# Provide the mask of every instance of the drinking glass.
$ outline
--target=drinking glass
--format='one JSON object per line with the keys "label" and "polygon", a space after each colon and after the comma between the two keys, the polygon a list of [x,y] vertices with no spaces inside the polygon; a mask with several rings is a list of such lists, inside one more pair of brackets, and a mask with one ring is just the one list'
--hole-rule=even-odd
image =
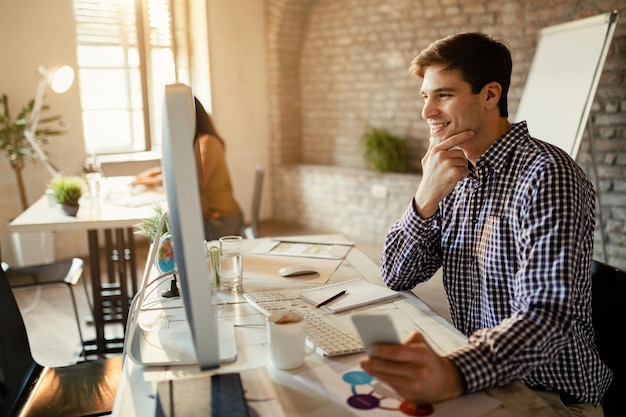
{"label": "drinking glass", "polygon": [[219,239],[220,245],[220,289],[225,292],[243,292],[243,256],[241,248],[243,240],[241,236],[224,236]]}

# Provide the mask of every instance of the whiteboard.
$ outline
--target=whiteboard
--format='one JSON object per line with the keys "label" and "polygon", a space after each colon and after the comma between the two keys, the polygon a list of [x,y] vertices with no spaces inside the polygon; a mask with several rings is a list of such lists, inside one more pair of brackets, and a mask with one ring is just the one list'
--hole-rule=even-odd
{"label": "whiteboard", "polygon": [[583,133],[615,28],[618,15],[617,10],[604,14],[544,28],[540,31],[538,44],[521,98],[515,120],[519,121],[526,120],[532,137],[551,143],[563,149],[571,156],[575,158],[579,148]]}

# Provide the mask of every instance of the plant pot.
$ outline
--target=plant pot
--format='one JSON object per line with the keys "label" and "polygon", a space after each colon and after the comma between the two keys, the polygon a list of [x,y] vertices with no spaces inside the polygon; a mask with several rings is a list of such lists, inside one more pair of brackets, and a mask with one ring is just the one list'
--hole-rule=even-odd
{"label": "plant pot", "polygon": [[62,212],[67,215],[75,217],[76,216],[79,209],[79,204],[75,205],[59,204],[59,206]]}

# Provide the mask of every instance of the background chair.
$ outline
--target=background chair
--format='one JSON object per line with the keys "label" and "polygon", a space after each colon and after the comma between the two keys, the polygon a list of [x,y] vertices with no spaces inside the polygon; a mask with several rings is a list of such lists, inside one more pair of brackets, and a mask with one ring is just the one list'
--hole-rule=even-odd
{"label": "background chair", "polygon": [[605,396],[603,402],[605,417],[622,417],[626,415],[626,402],[623,397],[626,392],[626,362],[622,340],[622,331],[626,322],[626,309],[624,309],[624,298],[626,294],[626,272],[595,260],[592,263],[592,317],[598,349],[602,360],[612,369],[614,376],[614,381]]}
{"label": "background chair", "polygon": [[33,359],[23,319],[4,270],[0,268],[0,347],[0,417],[24,416],[29,417],[76,417],[99,416],[109,414],[112,410],[122,370],[122,356],[88,362],[62,367],[48,367],[40,365]]}
{"label": "background chair", "polygon": [[[8,282],[11,288],[15,289],[22,288],[40,288],[44,286],[59,285],[64,285],[69,289],[77,327],[81,345],[81,354],[86,361],[85,346],[85,341],[82,333],[76,299],[73,288],[80,280],[83,274],[84,268],[84,264],[83,260],[79,258],[75,258],[37,265],[21,267],[13,267],[2,261],[1,249],[0,254],[1,267],[5,271]],[[89,299],[86,287],[83,280],[83,285],[88,303]]]}
{"label": "background chair", "polygon": [[260,236],[260,209],[264,176],[264,171],[263,167],[257,165],[256,169],[254,186],[254,190],[252,202],[251,223],[244,228],[244,234],[247,239],[253,239]]}

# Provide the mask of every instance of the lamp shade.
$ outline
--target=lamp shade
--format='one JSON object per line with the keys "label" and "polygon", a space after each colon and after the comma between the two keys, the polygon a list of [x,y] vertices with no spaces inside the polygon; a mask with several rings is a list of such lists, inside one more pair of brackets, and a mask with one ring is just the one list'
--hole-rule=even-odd
{"label": "lamp shade", "polygon": [[43,73],[42,74],[46,79],[52,90],[57,93],[63,93],[69,89],[73,82],[74,78],[74,72],[72,68],[68,65],[64,65],[64,66],[52,68],[43,67],[39,70]]}

